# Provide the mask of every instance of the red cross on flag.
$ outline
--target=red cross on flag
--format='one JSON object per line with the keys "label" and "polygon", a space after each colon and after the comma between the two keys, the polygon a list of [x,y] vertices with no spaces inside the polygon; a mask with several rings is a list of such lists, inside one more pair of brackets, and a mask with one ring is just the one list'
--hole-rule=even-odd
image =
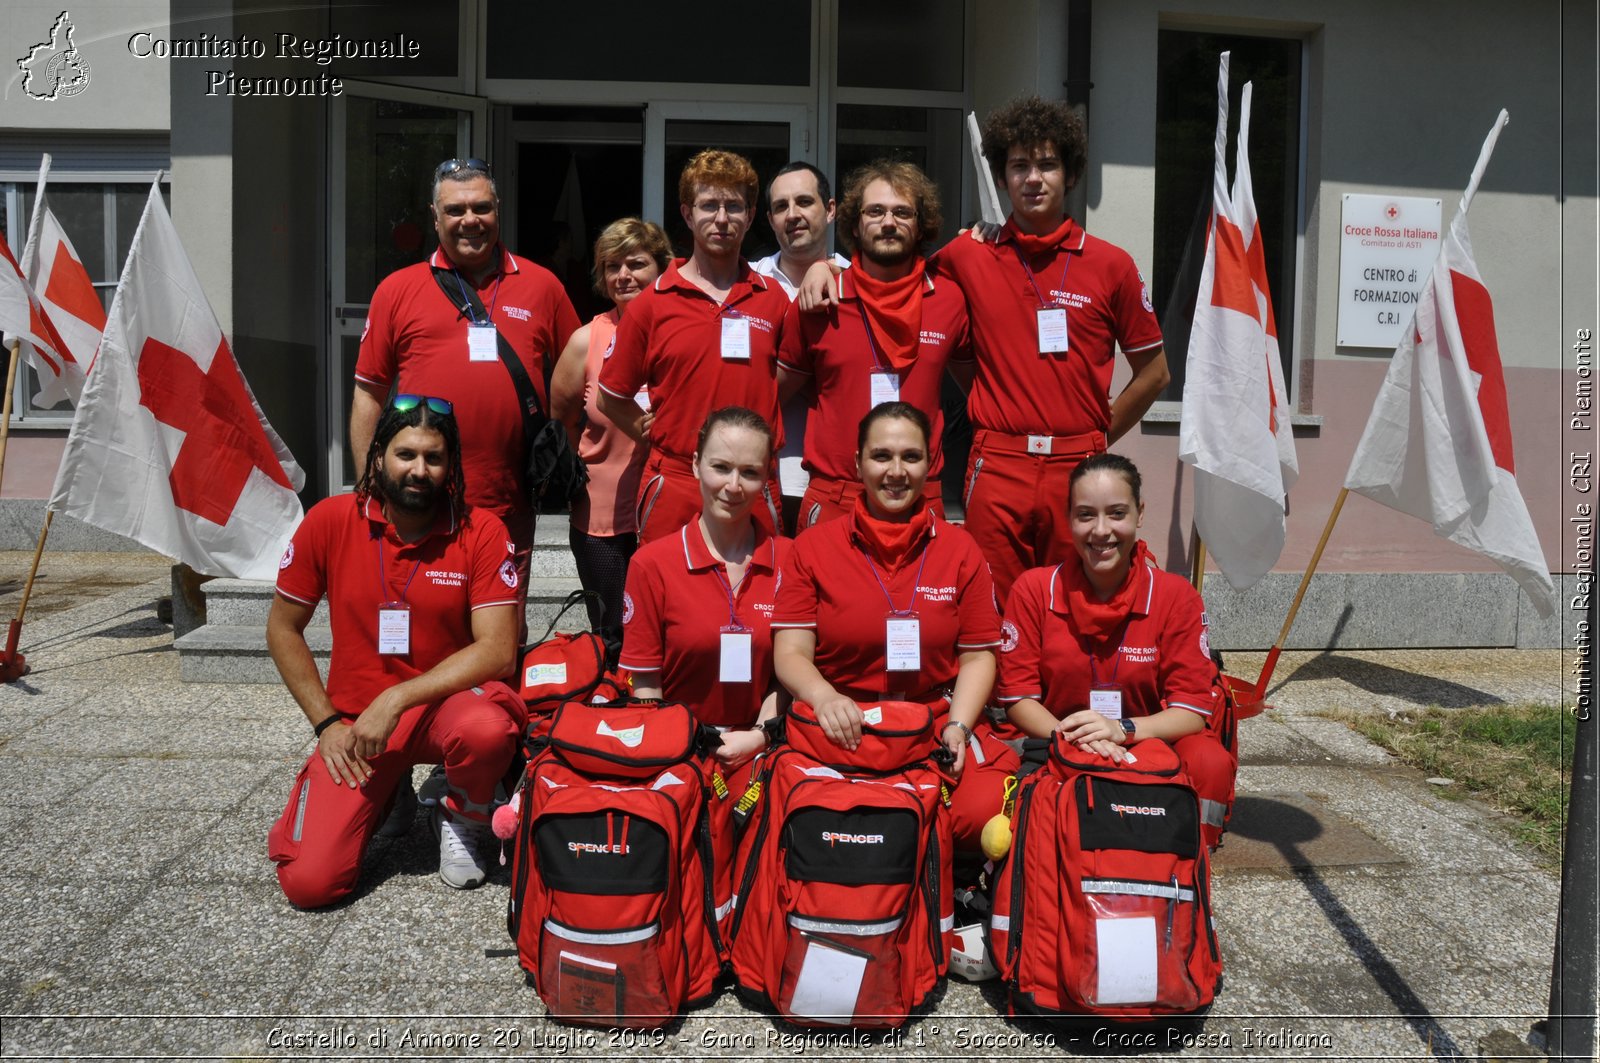
{"label": "red cross on flag", "polygon": [[1180,460],[1193,466],[1195,526],[1222,574],[1237,590],[1252,586],[1277,563],[1285,540],[1286,494],[1299,475],[1297,461],[1247,153],[1252,85],[1243,86],[1233,188],[1227,188],[1228,52],[1220,55],[1212,218],[1188,350],[1180,430]]}
{"label": "red cross on flag", "polygon": [[1507,394],[1494,325],[1491,300],[1473,259],[1466,214],[1508,115],[1503,109],[1490,131],[1429,278],[1420,295],[1412,329],[1397,348],[1348,472],[1344,486],[1387,506],[1431,523],[1437,535],[1492,558],[1520,585],[1541,616],[1552,616],[1556,603],[1554,585],[1530,517],[1515,478]]}
{"label": "red cross on flag", "polygon": [[21,270],[34,289],[54,325],[62,345],[54,350],[43,350],[30,343],[24,343],[22,352],[34,369],[41,388],[31,401],[34,408],[47,409],[69,399],[76,402],[83,388],[84,377],[98,347],[106,320],[105,310],[87,272],[66,233],[46,202],[45,191],[51,159],[46,153],[42,161],[28,239],[21,257]]}
{"label": "red cross on flag", "polygon": [[186,563],[201,573],[256,579],[272,579],[288,540],[303,514],[296,493],[305,477],[284,444],[266,421],[238,367],[164,205],[158,183],[153,187],[113,301],[99,354],[83,390],[49,508],[125,536]]}
{"label": "red cross on flag", "polygon": [[65,345],[38,297],[24,277],[2,233],[0,233],[0,332],[5,334],[7,341],[18,340],[53,355]]}

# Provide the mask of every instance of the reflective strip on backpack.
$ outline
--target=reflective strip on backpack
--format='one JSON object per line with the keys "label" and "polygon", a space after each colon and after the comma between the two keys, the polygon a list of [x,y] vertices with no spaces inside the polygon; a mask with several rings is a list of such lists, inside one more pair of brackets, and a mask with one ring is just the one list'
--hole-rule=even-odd
{"label": "reflective strip on backpack", "polygon": [[734,909],[736,898],[734,898],[715,909],[715,919],[719,923],[729,915]]}
{"label": "reflective strip on backpack", "polygon": [[651,939],[659,933],[659,924],[654,923],[640,928],[610,932],[596,932],[580,931],[563,925],[548,917],[543,924],[545,930],[555,936],[566,940],[584,944],[603,945],[617,945],[634,943]]}
{"label": "reflective strip on backpack", "polygon": [[1009,915],[996,913],[991,916],[991,929],[994,931],[1009,931],[1011,923]]}
{"label": "reflective strip on backpack", "polygon": [[787,917],[789,924],[798,930],[816,933],[831,933],[865,937],[890,933],[899,928],[903,922],[903,917],[876,923],[858,923],[817,920],[791,914]]}
{"label": "reflective strip on backpack", "polygon": [[1137,882],[1118,880],[1083,880],[1081,889],[1084,893],[1133,895],[1154,897],[1188,902],[1194,900],[1195,894],[1192,889],[1157,883]]}
{"label": "reflective strip on backpack", "polygon": [[941,932],[948,932],[954,929],[955,918],[953,914],[942,917],[940,923],[940,928]]}
{"label": "reflective strip on backpack", "polygon": [[1225,824],[1228,806],[1224,803],[1201,798],[1199,803],[1202,820],[1206,825],[1222,828]]}

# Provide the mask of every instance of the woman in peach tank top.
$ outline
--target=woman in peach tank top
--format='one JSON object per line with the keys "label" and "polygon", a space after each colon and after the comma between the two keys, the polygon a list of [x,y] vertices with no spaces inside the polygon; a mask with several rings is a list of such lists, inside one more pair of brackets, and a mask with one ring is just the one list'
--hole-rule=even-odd
{"label": "woman in peach tank top", "polygon": [[[610,665],[614,663],[622,641],[622,597],[629,561],[637,545],[635,500],[646,452],[608,421],[596,408],[596,382],[626,305],[657,278],[670,261],[670,243],[659,226],[636,218],[623,218],[605,227],[596,242],[593,254],[595,289],[616,305],[573,333],[557,364],[552,377],[552,411],[565,425],[590,475],[586,494],[573,502],[570,541],[582,586],[598,595],[601,601],[588,603],[590,627],[601,634],[607,646]],[[642,394],[639,403],[649,408]]]}

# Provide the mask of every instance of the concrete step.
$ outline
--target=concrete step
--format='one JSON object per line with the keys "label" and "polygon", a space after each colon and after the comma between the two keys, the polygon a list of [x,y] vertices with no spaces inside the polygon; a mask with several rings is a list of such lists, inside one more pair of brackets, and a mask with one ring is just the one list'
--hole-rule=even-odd
{"label": "concrete step", "polygon": [[[219,579],[204,584],[207,601],[207,623],[173,641],[180,658],[180,674],[185,682],[276,683],[281,681],[267,651],[265,625],[274,592],[272,582]],[[580,588],[577,578],[535,576],[531,579],[525,616],[530,639],[541,637],[569,595]],[[325,676],[331,644],[326,601],[322,602],[306,630],[306,638]],[[558,626],[559,631],[588,630],[588,615],[580,602],[566,612]]]}

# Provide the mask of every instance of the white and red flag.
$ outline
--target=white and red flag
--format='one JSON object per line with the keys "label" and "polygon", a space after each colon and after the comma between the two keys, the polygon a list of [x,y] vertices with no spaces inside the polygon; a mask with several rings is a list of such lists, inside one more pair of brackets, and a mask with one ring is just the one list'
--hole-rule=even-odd
{"label": "white and red flag", "polygon": [[53,354],[65,345],[37,296],[25,278],[2,233],[0,233],[0,333],[4,333],[8,344],[12,340],[34,345]]}
{"label": "white and red flag", "polygon": [[1508,115],[1502,109],[1485,142],[1426,285],[1420,293],[1412,329],[1397,348],[1346,477],[1346,488],[1432,524],[1437,535],[1490,557],[1517,581],[1542,617],[1552,615],[1556,605],[1554,585],[1530,517],[1515,478],[1509,410],[1490,297],[1473,259],[1466,214]]}
{"label": "white and red flag", "polygon": [[62,346],[47,351],[25,342],[21,351],[35,370],[40,389],[31,402],[35,408],[47,409],[65,400],[77,401],[106,323],[105,310],[89,276],[64,229],[49,207],[45,195],[51,156],[45,154],[42,159],[29,233],[21,258],[21,270],[39,298],[56,331]]}
{"label": "white and red flag", "polygon": [[305,476],[264,417],[238,367],[164,205],[157,185],[153,186],[113,300],[95,368],[83,389],[49,508],[125,536],[183,561],[201,573],[257,579],[272,579],[287,542],[304,513],[296,494]]}
{"label": "white and red flag", "polygon": [[1199,534],[1224,577],[1238,590],[1252,586],[1275,565],[1284,544],[1286,496],[1299,474],[1260,228],[1256,211],[1247,152],[1252,88],[1248,82],[1243,89],[1232,191],[1227,186],[1228,52],[1220,56],[1212,216],[1187,356],[1180,431],[1180,459],[1193,467],[1193,518]]}

